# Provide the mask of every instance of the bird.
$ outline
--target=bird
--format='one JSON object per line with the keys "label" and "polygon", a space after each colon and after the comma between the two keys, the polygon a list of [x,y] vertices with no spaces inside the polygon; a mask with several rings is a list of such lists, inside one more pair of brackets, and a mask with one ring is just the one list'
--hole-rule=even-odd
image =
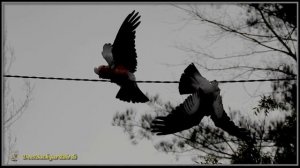
{"label": "bird", "polygon": [[137,66],[137,55],[135,47],[135,37],[136,29],[142,21],[139,21],[140,17],[139,12],[135,12],[134,9],[125,19],[122,24],[114,40],[113,44],[109,43],[105,43],[103,46],[102,55],[108,64],[109,65],[101,65],[94,68],[94,72],[101,78],[108,79],[113,83],[115,83],[120,86],[120,88],[116,96],[116,98],[126,102],[139,103],[143,103],[149,101],[148,97],[140,90],[136,82],[134,72],[136,72]]}
{"label": "bird", "polygon": [[217,81],[209,81],[201,75],[193,63],[186,68],[180,78],[179,85],[179,92],[181,95],[186,94],[190,94],[185,100],[171,111],[168,115],[164,116],[159,116],[155,117],[151,124],[150,128],[151,132],[157,135],[166,135],[175,133],[192,128],[193,127],[199,125],[199,124],[204,116],[210,116],[216,126],[222,129],[230,134],[248,142],[251,138],[250,131],[244,128],[241,128],[235,125],[235,124],[226,113],[223,107],[222,98],[220,94],[220,89]]}

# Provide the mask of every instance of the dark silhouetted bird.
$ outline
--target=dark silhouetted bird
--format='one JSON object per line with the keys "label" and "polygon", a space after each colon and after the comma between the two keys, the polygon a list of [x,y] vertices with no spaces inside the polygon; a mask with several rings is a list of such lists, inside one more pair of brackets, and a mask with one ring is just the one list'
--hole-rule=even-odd
{"label": "dark silhouetted bird", "polygon": [[234,124],[223,109],[222,98],[220,95],[220,90],[216,81],[210,82],[201,75],[194,65],[195,64],[190,64],[184,71],[180,78],[179,89],[180,94],[192,94],[186,98],[183,103],[182,103],[174,109],[166,116],[159,116],[155,118],[152,122],[151,127],[151,131],[159,135],[165,135],[174,133],[182,131],[193,127],[199,124],[204,116],[210,116],[216,126],[226,131],[230,134],[246,141],[250,140],[250,131],[243,128],[240,128]]}
{"label": "dark silhouetted bird", "polygon": [[135,30],[140,23],[138,13],[133,12],[128,15],[123,22],[112,45],[109,43],[104,44],[103,48],[102,55],[107,62],[109,66],[102,65],[98,67],[94,68],[94,72],[101,78],[109,79],[120,86],[120,89],[115,97],[123,101],[136,103],[137,102],[145,102],[150,101],[139,88],[136,82],[134,72],[136,71],[137,63],[137,56],[135,46]]}

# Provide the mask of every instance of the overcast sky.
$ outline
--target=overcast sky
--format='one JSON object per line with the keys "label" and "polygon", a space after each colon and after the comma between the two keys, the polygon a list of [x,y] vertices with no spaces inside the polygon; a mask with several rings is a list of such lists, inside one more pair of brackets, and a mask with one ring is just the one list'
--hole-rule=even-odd
{"label": "overcast sky", "polygon": [[[136,75],[137,80],[179,80],[181,74],[188,64],[176,66],[166,66],[165,64],[178,64],[190,62],[187,53],[176,48],[175,45],[193,43],[205,47],[212,43],[203,38],[212,28],[205,24],[197,24],[193,22],[186,23],[183,19],[185,15],[182,11],[168,4],[111,4],[107,3],[81,4],[5,4],[4,9],[4,21],[9,44],[14,47],[16,59],[10,72],[13,75],[19,75],[97,79],[99,77],[93,71],[94,67],[107,64],[101,55],[103,43],[112,43],[121,24],[127,15],[135,10],[141,13],[141,23],[136,31],[136,47],[138,58],[138,65]],[[19,159],[16,164],[151,164],[192,164],[188,157],[176,161],[174,157],[155,150],[151,141],[143,141],[136,145],[132,145],[120,127],[111,126],[113,116],[117,111],[121,112],[130,107],[142,113],[149,109],[148,104],[134,104],[122,102],[114,97],[119,89],[117,85],[104,82],[86,82],[30,79],[30,81],[34,86],[33,100],[23,115],[13,126],[13,133],[17,138],[17,148],[20,154],[78,154],[78,160],[64,161],[31,161]],[[237,83],[220,85],[225,109],[230,108],[246,112],[254,106],[259,97],[253,98],[248,95],[245,88],[252,94],[259,84],[262,88],[268,88],[268,83],[259,83],[245,84]],[[148,84],[138,83],[141,90],[152,95],[159,94],[165,102],[169,100],[174,104],[180,104],[185,97],[179,95],[178,84]],[[240,50],[245,45],[236,40],[229,42],[219,40],[219,45],[215,45],[213,51],[218,57],[230,50]],[[10,78],[11,87],[15,88],[12,93],[17,97],[22,97],[23,79]],[[210,80],[230,80],[229,76],[220,75],[205,71],[198,67],[201,73]],[[228,9],[235,15],[239,14],[235,8],[228,6]],[[208,4],[198,4],[205,8],[209,9]]]}

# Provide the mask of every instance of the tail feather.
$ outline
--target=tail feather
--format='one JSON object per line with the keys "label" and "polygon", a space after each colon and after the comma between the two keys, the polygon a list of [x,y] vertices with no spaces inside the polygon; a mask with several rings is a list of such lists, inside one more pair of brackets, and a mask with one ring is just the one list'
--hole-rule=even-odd
{"label": "tail feather", "polygon": [[149,101],[148,96],[147,98],[141,90],[140,90],[135,82],[131,82],[125,85],[121,85],[121,87],[119,91],[115,97],[123,101],[135,103],[143,103]]}
{"label": "tail feather", "polygon": [[181,76],[179,84],[179,93],[182,94],[189,94],[193,93],[199,89],[200,84],[198,80],[200,76],[200,78],[202,77],[201,75],[193,63],[191,63],[184,71],[184,72]]}

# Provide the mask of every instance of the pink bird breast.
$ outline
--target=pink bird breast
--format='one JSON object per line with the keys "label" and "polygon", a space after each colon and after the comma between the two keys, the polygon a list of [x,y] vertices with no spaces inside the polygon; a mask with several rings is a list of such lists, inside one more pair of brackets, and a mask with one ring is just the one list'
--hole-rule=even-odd
{"label": "pink bird breast", "polygon": [[114,71],[115,75],[122,77],[127,77],[128,75],[128,70],[124,67],[120,65],[116,67]]}
{"label": "pink bird breast", "polygon": [[100,65],[102,66],[100,66],[94,70],[96,74],[97,73],[98,74],[100,78],[108,79],[112,79],[125,80],[129,78],[128,75],[128,71],[125,67],[121,66],[118,66],[114,68],[113,69],[108,66]]}

